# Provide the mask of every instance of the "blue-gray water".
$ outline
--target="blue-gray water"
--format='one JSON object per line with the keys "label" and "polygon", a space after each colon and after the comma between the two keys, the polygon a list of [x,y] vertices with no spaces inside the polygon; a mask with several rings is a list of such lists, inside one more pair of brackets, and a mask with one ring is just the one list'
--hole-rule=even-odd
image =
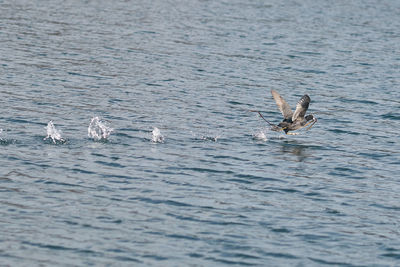
{"label": "blue-gray water", "polygon": [[[400,264],[400,141],[400,2],[396,0],[282,1],[160,1],[0,1],[0,143],[0,264],[7,266],[145,265],[168,266],[260,265],[267,266],[394,266]],[[280,92],[293,108],[303,94],[308,93],[312,100],[309,111],[320,120],[312,129],[297,136],[287,136],[269,131],[267,126],[251,109],[262,110],[265,117],[276,123],[282,118],[270,94],[271,88]],[[88,124],[93,116],[100,116],[114,131],[107,142],[95,142],[87,137]],[[67,141],[63,144],[45,141],[47,124],[51,119]],[[151,143],[151,131],[157,126],[165,138],[165,143]],[[256,139],[262,132],[266,133],[266,139]]]}

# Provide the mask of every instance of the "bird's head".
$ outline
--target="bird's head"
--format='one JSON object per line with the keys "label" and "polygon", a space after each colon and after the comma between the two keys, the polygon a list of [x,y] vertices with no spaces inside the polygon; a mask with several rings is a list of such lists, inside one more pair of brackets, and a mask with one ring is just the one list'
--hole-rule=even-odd
{"label": "bird's head", "polygon": [[311,114],[306,116],[305,115],[305,119],[307,122],[312,120],[316,120],[316,118]]}
{"label": "bird's head", "polygon": [[310,125],[309,126],[306,130],[312,129],[310,128],[317,122],[317,118],[315,117],[311,114],[306,116],[305,115],[305,119],[307,122],[305,126],[306,126]]}

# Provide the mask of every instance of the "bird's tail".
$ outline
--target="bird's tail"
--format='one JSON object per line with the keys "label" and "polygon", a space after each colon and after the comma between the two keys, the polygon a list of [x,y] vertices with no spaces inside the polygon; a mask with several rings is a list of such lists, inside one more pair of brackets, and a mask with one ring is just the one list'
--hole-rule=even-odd
{"label": "bird's tail", "polygon": [[283,129],[277,125],[273,124],[264,118],[264,116],[262,115],[260,111],[254,110],[249,110],[250,112],[254,112],[258,113],[261,118],[271,126],[271,130],[276,131],[280,131]]}

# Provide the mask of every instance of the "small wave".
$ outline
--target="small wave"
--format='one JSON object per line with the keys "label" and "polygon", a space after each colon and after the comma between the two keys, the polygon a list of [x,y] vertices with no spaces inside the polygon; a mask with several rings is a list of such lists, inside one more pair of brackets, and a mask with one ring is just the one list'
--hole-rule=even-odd
{"label": "small wave", "polygon": [[93,117],[89,125],[88,130],[88,137],[94,139],[95,141],[108,140],[109,137],[114,130],[106,125],[100,118],[96,116],[97,117]]}
{"label": "small wave", "polygon": [[400,113],[396,113],[391,112],[387,113],[380,116],[385,119],[396,120],[400,120]]}
{"label": "small wave", "polygon": [[156,127],[155,126],[152,132],[152,139],[151,141],[155,143],[163,143],[164,141],[164,136],[162,135],[160,130]]}
{"label": "small wave", "polygon": [[45,128],[47,132],[47,136],[42,140],[47,140],[51,139],[52,140],[54,144],[59,143],[64,143],[65,141],[66,140],[62,138],[61,133],[61,132],[56,129],[52,121],[49,121],[49,122]]}

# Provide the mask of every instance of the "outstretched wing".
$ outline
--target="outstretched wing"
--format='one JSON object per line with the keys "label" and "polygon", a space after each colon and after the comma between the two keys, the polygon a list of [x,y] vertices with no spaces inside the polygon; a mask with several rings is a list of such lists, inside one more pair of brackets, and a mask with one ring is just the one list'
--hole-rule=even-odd
{"label": "outstretched wing", "polygon": [[311,100],[309,96],[308,95],[304,95],[297,103],[295,112],[293,114],[292,119],[293,123],[296,119],[304,119],[305,114],[309,106]]}
{"label": "outstretched wing", "polygon": [[293,113],[290,107],[284,99],[279,95],[277,91],[273,90],[271,90],[271,93],[279,109],[284,117],[284,119],[288,119],[292,118],[293,114]]}

